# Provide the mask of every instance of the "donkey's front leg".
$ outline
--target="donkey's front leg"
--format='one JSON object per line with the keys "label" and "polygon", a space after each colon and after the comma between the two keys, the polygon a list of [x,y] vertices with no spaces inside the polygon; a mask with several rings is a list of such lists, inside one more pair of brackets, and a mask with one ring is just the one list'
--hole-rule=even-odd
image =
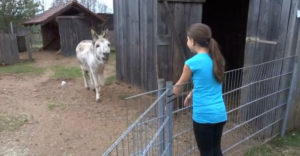
{"label": "donkey's front leg", "polygon": [[100,86],[99,82],[97,78],[97,74],[96,76],[97,73],[91,69],[90,68],[90,73],[91,73],[95,88],[96,94],[96,101],[99,102],[100,100]]}

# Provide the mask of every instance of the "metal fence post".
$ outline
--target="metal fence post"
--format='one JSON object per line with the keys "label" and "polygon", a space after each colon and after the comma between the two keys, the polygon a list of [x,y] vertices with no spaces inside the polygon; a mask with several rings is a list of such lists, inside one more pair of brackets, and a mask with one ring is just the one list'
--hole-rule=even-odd
{"label": "metal fence post", "polygon": [[[173,131],[173,102],[170,102],[166,104],[166,114],[169,120],[167,125],[166,136],[166,146],[165,146],[167,149],[166,155],[168,156],[172,156],[172,144],[173,138],[172,140],[173,134],[172,135]],[[169,97],[173,92],[172,90],[173,86],[173,82],[171,81],[167,81],[166,86],[167,90],[168,88],[167,97],[167,101],[169,101]]]}
{"label": "metal fence post", "polygon": [[287,123],[289,116],[289,112],[293,99],[298,95],[295,95],[297,88],[297,82],[299,77],[298,75],[300,74],[299,71],[299,56],[296,56],[294,66],[293,72],[292,79],[290,86],[289,96],[288,97],[288,101],[286,106],[285,115],[284,113],[283,123],[281,129],[281,137],[284,137],[285,135],[287,124]]}
{"label": "metal fence post", "polygon": [[[161,127],[163,123],[165,118],[163,117],[165,114],[164,108],[165,106],[165,98],[162,98],[158,103],[157,111],[159,120],[158,121],[157,131]],[[165,148],[164,147],[164,142],[165,144],[164,137],[164,130],[163,128],[162,133],[159,134],[159,141],[160,143],[158,153],[159,151],[158,155],[161,155]],[[165,84],[165,80],[163,79],[159,79],[158,82],[158,89],[159,89],[157,97],[158,99],[164,92]]]}

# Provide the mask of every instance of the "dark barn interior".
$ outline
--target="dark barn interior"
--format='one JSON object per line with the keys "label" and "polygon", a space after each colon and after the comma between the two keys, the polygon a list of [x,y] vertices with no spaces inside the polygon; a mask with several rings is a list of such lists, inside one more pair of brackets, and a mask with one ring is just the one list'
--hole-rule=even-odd
{"label": "dark barn interior", "polygon": [[58,24],[54,21],[54,20],[50,22],[42,26],[41,25],[41,30],[43,41],[43,49],[52,50],[59,50],[60,48],[60,40]]}
{"label": "dark barn interior", "polygon": [[204,3],[203,10],[203,23],[208,24],[211,28],[213,33],[213,37],[217,40],[220,46],[222,52],[226,60],[226,70],[235,69],[244,66],[244,56],[245,42],[247,26],[248,10],[249,4],[249,0],[234,0],[228,1],[212,0],[208,0]]}

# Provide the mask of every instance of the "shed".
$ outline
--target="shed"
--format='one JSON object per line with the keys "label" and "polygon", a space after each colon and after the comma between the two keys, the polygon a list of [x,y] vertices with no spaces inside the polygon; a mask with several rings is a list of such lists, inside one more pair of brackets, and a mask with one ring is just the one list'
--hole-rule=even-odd
{"label": "shed", "polygon": [[99,32],[101,31],[101,24],[103,23],[104,19],[100,16],[94,13],[80,4],[75,0],[74,0],[58,6],[53,7],[41,14],[33,18],[28,20],[23,23],[24,26],[37,25],[41,25],[41,31],[43,42],[43,49],[53,50],[57,50],[61,49],[61,51],[64,56],[68,56],[75,55],[75,48],[78,43],[82,40],[91,39],[90,31],[92,28]]}
{"label": "shed", "polygon": [[287,34],[291,14],[292,0],[233,0],[229,1],[207,0],[114,0],[114,20],[116,44],[117,74],[118,79],[140,87],[146,90],[157,89],[157,79],[162,78],[166,80],[177,81],[182,71],[183,64],[185,60],[192,56],[186,45],[186,29],[193,23],[200,22],[208,24],[213,29],[213,36],[219,43],[224,56],[226,60],[226,70],[228,70],[260,63],[270,60],[287,56],[292,55],[290,52],[285,51]]}

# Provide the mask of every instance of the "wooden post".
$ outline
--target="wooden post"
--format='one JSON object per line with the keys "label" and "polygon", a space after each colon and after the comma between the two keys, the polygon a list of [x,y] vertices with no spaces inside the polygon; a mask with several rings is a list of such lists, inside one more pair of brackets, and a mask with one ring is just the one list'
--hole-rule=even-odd
{"label": "wooden post", "polygon": [[25,36],[26,48],[28,55],[28,59],[31,61],[33,61],[32,54],[31,39],[31,33],[29,29],[27,29],[28,31],[26,35]]}
{"label": "wooden post", "polygon": [[10,22],[10,33],[13,34],[14,34],[13,24],[14,23]]}

